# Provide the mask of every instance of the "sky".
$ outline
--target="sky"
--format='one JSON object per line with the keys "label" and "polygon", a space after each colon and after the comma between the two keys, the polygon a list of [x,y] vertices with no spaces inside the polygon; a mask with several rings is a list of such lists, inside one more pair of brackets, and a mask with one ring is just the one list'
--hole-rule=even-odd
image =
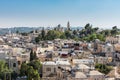
{"label": "sky", "polygon": [[70,22],[71,26],[81,26],[81,27],[85,26],[85,24],[89,23],[93,25],[93,27],[107,28],[111,28],[114,26],[118,26],[119,29],[120,27],[120,0],[0,0],[0,27],[35,27],[33,26],[37,27],[42,26],[47,27],[51,26],[54,27],[60,24],[65,27],[66,27],[68,21]]}

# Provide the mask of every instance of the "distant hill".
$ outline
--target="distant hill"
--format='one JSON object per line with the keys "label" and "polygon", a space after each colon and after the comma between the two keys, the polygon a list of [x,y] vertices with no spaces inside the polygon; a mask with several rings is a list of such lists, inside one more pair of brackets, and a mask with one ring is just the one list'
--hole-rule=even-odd
{"label": "distant hill", "polygon": [[78,30],[76,29],[82,30],[84,28],[82,27],[78,27],[80,26],[76,27],[71,27],[72,30]]}
{"label": "distant hill", "polygon": [[[0,35],[3,35],[10,32],[12,33],[16,33],[16,31],[19,31],[20,33],[29,32],[35,30],[40,30],[44,27],[16,27],[12,28],[0,28]],[[71,27],[72,30],[76,30],[79,29],[80,30],[84,28],[82,27]],[[53,29],[55,27],[45,27],[45,29]],[[65,28],[65,27],[64,26],[64,28]]]}
{"label": "distant hill", "polygon": [[0,28],[0,33],[1,35],[4,34],[11,32],[12,33],[16,33],[16,31],[19,31],[20,33],[33,31],[34,30],[40,30],[42,28],[40,27],[16,27],[12,28]]}

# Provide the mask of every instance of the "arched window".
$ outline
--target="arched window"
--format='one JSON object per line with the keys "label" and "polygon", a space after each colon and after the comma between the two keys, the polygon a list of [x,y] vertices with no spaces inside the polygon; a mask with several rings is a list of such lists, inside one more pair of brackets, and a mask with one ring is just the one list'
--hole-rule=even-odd
{"label": "arched window", "polygon": [[18,61],[18,65],[22,64],[20,63],[22,62]]}
{"label": "arched window", "polygon": [[16,67],[16,63],[13,63],[13,67]]}

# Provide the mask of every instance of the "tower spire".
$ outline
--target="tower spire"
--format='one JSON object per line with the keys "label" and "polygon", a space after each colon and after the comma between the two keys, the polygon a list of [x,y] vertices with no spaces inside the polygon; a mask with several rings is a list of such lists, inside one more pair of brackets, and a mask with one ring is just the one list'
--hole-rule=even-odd
{"label": "tower spire", "polygon": [[70,30],[70,24],[68,20],[67,25],[67,30]]}

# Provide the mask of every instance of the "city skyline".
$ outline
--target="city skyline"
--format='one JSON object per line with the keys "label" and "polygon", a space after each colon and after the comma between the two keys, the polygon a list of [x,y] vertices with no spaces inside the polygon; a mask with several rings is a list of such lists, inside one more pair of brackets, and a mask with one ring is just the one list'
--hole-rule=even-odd
{"label": "city skyline", "polygon": [[119,29],[120,27],[120,22],[119,24],[120,18],[120,4],[119,6],[120,0],[82,0],[1,0],[0,3],[0,28],[7,27],[24,27],[29,26],[27,27],[32,27],[37,26],[35,27],[43,26],[47,27],[51,26],[53,27],[59,25],[57,24],[61,24],[63,26],[67,26],[67,22],[69,21],[71,26],[81,26],[81,27],[85,26],[85,24],[89,23],[93,25],[93,27],[108,28],[110,27],[111,28],[114,26],[118,26]]}

